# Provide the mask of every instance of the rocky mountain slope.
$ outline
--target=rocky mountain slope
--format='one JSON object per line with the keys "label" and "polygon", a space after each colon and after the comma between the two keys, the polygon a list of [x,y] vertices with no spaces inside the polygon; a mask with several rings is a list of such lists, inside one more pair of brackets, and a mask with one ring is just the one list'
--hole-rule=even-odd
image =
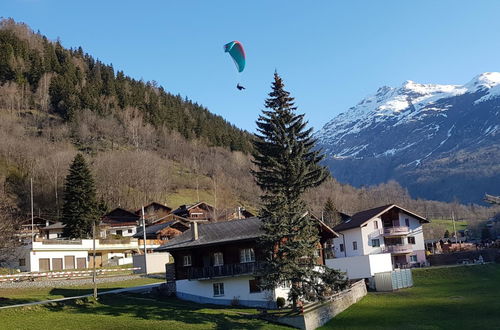
{"label": "rocky mountain slope", "polygon": [[462,202],[479,202],[485,192],[500,194],[500,72],[488,72],[477,76],[464,85],[421,84],[409,81],[397,88],[384,86],[326,124],[315,136],[327,155],[326,161],[333,174],[338,180],[358,186],[375,184],[395,179],[408,189],[413,196],[448,201],[458,198]]}

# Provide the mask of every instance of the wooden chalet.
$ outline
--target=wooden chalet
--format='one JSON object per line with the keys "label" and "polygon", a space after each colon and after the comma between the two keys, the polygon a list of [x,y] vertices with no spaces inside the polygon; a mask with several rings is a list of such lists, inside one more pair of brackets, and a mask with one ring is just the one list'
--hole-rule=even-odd
{"label": "wooden chalet", "polygon": [[137,227],[139,224],[140,216],[134,213],[121,208],[116,208],[102,217],[100,225],[101,237],[107,237],[111,235],[116,235],[125,237],[129,236],[133,236],[137,231]]}
{"label": "wooden chalet", "polygon": [[[261,219],[256,217],[246,219],[234,220],[226,222],[216,222],[199,224],[194,222],[189,230],[178,236],[173,238],[155,251],[168,251],[174,258],[176,290],[179,298],[198,302],[222,304],[230,304],[233,297],[239,297],[240,305],[259,307],[270,307],[269,304],[276,301],[276,296],[286,296],[288,288],[278,288],[271,292],[264,292],[260,290],[256,276],[261,266],[261,262],[264,258],[263,253],[257,245],[257,240],[263,233],[261,229]],[[319,220],[312,220],[317,221],[320,232],[320,246],[318,246],[317,262],[320,266],[325,264],[325,257],[323,251],[324,245],[328,240],[338,236],[333,230]],[[268,299],[270,295],[275,296],[273,300]]]}
{"label": "wooden chalet", "polygon": [[[157,222],[164,218],[172,212],[172,208],[171,208],[167,206],[156,202],[152,202],[144,207],[144,215],[146,219],[146,223],[148,224],[152,224]],[[138,216],[142,217],[142,207],[135,212]]]}
{"label": "wooden chalet", "polygon": [[[165,244],[169,240],[181,234],[190,228],[190,222],[186,219],[177,216],[173,214],[168,214],[161,219],[155,223],[147,226],[146,229],[146,244],[151,245],[158,245]],[[144,232],[142,228],[143,227],[139,227],[137,233],[132,237],[139,239],[139,243],[140,247],[143,243],[144,237]]]}
{"label": "wooden chalet", "polygon": [[177,216],[191,220],[203,220],[212,221],[216,220],[214,217],[215,210],[214,207],[207,203],[203,202],[199,202],[194,204],[188,205],[182,205],[178,208],[172,211],[173,214]]}

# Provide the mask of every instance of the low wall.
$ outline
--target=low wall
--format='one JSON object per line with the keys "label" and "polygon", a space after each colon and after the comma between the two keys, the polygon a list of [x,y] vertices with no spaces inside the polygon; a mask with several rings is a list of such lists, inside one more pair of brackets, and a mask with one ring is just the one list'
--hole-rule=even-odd
{"label": "low wall", "polygon": [[272,319],[272,321],[288,325],[297,328],[307,330],[313,330],[323,325],[340,313],[363,298],[367,293],[366,284],[365,286],[364,279],[356,282],[348,289],[336,294],[333,300],[323,303],[317,303],[305,307],[302,314],[294,316],[286,316]]}
{"label": "low wall", "polygon": [[[147,268],[148,274],[159,273],[165,273],[165,265],[169,262],[169,258],[170,254],[165,252],[159,253],[147,253],[147,264],[148,262]],[[142,269],[134,272],[137,273],[144,273],[144,255],[133,255],[133,263],[134,267],[139,267]]]}
{"label": "low wall", "polygon": [[500,249],[482,249],[484,250],[458,252],[441,254],[429,255],[427,258],[431,266],[448,265],[453,265],[462,263],[468,261],[472,263],[474,259],[478,259],[481,254],[484,262],[500,262]]}

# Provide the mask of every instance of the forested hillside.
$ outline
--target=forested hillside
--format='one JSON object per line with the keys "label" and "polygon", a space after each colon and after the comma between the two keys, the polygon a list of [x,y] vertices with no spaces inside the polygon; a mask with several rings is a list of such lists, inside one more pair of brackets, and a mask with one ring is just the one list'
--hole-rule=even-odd
{"label": "forested hillside", "polygon": [[249,134],[231,125],[222,118],[211,113],[205,108],[187,99],[170,94],[154,82],[139,81],[127,76],[121,71],[115,71],[112,65],[106,65],[83,51],[81,47],[69,50],[62,47],[59,41],[52,42],[40,34],[34,33],[25,25],[16,23],[11,20],[2,20],[0,24],[0,83],[4,85],[2,89],[2,108],[12,110],[38,109],[45,112],[52,112],[68,122],[78,122],[79,114],[85,109],[102,116],[120,116],[125,112],[141,117],[156,128],[163,128],[178,132],[187,139],[200,139],[209,145],[225,147],[235,150],[246,152],[250,151]]}
{"label": "forested hillside", "polygon": [[[146,203],[156,201],[173,207],[202,200],[212,204],[219,209],[230,208],[240,205],[253,210],[258,209],[260,192],[251,175],[250,136],[194,103],[172,95],[152,83],[144,83],[125,76],[122,72],[114,73],[112,66],[102,64],[80,50],[66,50],[59,44],[31,31],[27,26],[7,20],[0,23],[0,209],[5,210],[0,217],[0,230],[4,219],[17,215],[25,219],[30,211],[30,178],[33,178],[35,213],[51,219],[57,219],[60,213],[64,180],[71,162],[77,152],[83,152],[89,162],[96,183],[97,195],[111,208],[119,206],[134,210]],[[325,184],[308,192],[306,200],[310,209],[320,216],[327,198],[332,198],[338,210],[349,213],[389,203],[397,203],[430,217],[451,215],[452,210],[458,218],[486,219],[495,212],[489,208],[411,199],[408,193],[395,182],[357,189],[330,179]]]}

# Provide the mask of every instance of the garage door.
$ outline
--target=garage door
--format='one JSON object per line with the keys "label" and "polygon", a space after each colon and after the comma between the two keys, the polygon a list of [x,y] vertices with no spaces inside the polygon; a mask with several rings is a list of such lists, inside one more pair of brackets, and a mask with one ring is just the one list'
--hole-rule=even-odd
{"label": "garage door", "polygon": [[61,258],[52,258],[52,270],[62,270],[63,268],[63,259]]}
{"label": "garage door", "polygon": [[75,269],[75,257],[73,256],[65,256],[64,259],[64,269]]}
{"label": "garage door", "polygon": [[86,267],[86,258],[77,258],[77,268],[80,269],[85,269]]}
{"label": "garage door", "polygon": [[50,271],[50,259],[46,258],[42,258],[40,259],[39,260],[39,271],[42,272]]}

